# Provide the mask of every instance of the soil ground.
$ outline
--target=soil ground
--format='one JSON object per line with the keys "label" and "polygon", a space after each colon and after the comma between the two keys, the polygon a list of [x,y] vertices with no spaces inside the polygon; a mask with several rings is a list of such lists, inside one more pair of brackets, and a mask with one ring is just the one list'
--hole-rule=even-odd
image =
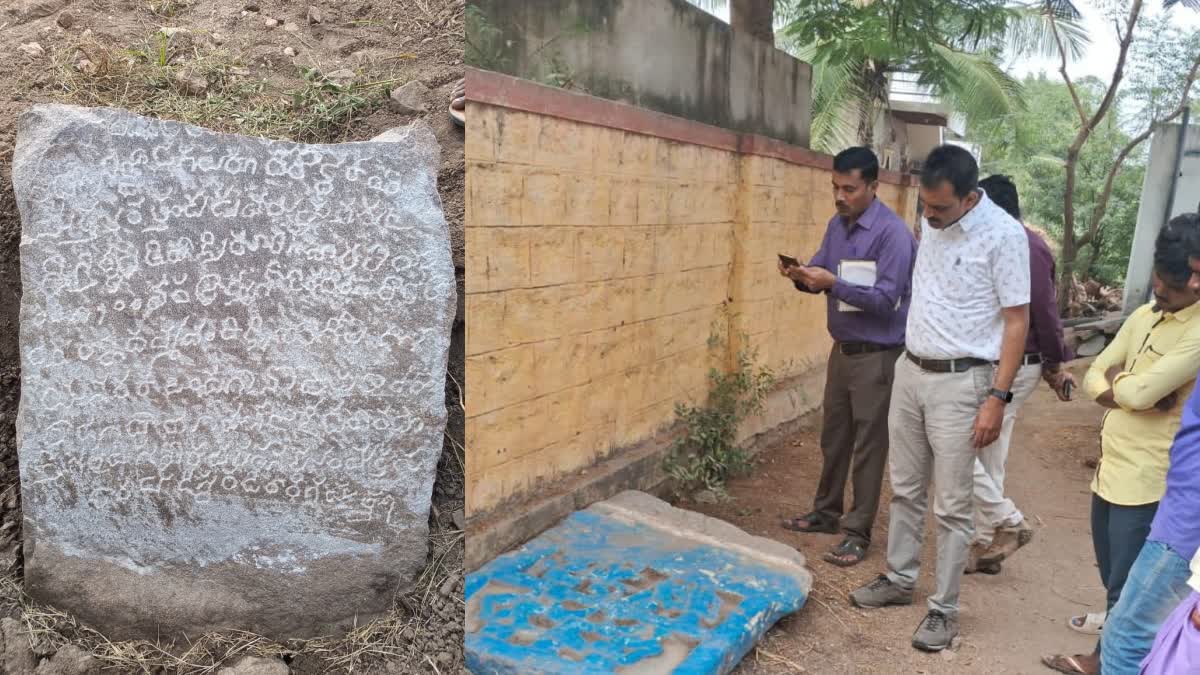
{"label": "soil ground", "polygon": [[715,505],[680,504],[726,520],[752,533],[788,543],[805,552],[815,580],[812,595],[802,611],[780,622],[743,662],[737,672],[747,675],[803,672],[830,675],[855,673],[998,674],[1050,673],[1038,661],[1043,654],[1089,652],[1095,641],[1066,628],[1069,615],[1103,610],[1103,591],[1094,562],[1089,528],[1090,476],[1082,460],[1099,455],[1100,408],[1087,401],[1059,402],[1044,385],[1020,411],[1009,460],[1005,489],[1037,531],[1034,540],[1003,566],[999,576],[966,575],[962,587],[961,643],[957,651],[929,656],[910,647],[910,637],[927,610],[924,599],[932,591],[935,537],[931,517],[924,548],[922,573],[913,607],[863,611],[849,606],[848,593],[884,570],[890,491],[887,486],[867,558],[855,568],[841,569],[820,559],[840,536],[791,533],[779,527],[780,518],[808,513],[820,472],[819,417],[814,418],[812,427],[790,441],[759,453],[752,475],[730,482],[731,501]]}
{"label": "soil ground", "polygon": [[[463,133],[446,116],[451,87],[463,75],[464,0],[5,0],[0,3],[0,615],[20,619],[41,660],[72,642],[94,654],[107,672],[212,672],[248,653],[283,658],[297,672],[459,672],[462,664],[463,442],[463,345],[462,302],[464,180]],[[20,222],[12,191],[10,167],[17,117],[30,104],[51,102],[125,107],[139,113],[189,122],[217,130],[309,142],[364,141],[387,129],[419,119],[432,127],[443,149],[439,188],[450,229],[460,297],[445,398],[451,415],[433,500],[430,565],[415,587],[398,596],[393,614],[341,640],[282,645],[243,635],[215,635],[195,641],[184,665],[178,661],[184,646],[113,644],[47,608],[32,605],[21,591],[21,520],[14,426],[20,384],[17,337],[20,284],[19,250]],[[413,110],[389,103],[389,91],[418,80]],[[12,672],[11,650],[0,649],[0,672]]]}

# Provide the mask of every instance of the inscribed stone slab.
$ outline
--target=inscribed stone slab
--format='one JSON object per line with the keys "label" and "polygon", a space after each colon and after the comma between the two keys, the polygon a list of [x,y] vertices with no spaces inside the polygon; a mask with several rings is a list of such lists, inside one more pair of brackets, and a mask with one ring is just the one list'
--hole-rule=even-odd
{"label": "inscribed stone slab", "polygon": [[813,583],[802,553],[778,542],[748,534],[725,521],[676,508],[643,492],[628,491],[577,512],[517,550],[497,558],[466,578],[466,663],[475,675],[520,675],[572,673],[711,675],[728,673],[778,619],[803,607]]}
{"label": "inscribed stone slab", "polygon": [[378,141],[312,146],[229,135],[116,110],[53,105],[34,107],[20,118],[12,178],[22,218],[21,397],[18,432],[25,526],[26,580],[33,595],[74,613],[119,639],[237,627],[281,638],[336,632],[389,608],[395,589],[412,580],[426,562],[428,509],[446,418],[443,391],[456,296],[448,234],[436,188],[439,149],[431,131],[421,125],[391,131]]}

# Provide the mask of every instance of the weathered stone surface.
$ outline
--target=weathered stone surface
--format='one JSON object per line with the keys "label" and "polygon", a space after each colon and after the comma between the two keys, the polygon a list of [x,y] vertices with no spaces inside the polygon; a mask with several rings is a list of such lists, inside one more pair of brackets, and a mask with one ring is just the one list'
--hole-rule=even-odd
{"label": "weathered stone surface", "polygon": [[18,437],[23,492],[26,578],[31,593],[121,638],[238,627],[281,638],[336,632],[389,607],[395,591],[425,565],[431,492],[447,414],[443,392],[456,291],[448,235],[436,187],[439,153],[433,133],[421,125],[392,130],[372,142],[307,145],[231,136],[109,109],[38,105],[20,117],[12,178],[23,222],[21,327],[22,385]]}
{"label": "weathered stone surface", "polygon": [[99,661],[89,653],[74,645],[67,645],[56,651],[49,659],[42,662],[35,671],[36,675],[99,675],[102,671]]}
{"label": "weathered stone surface", "polygon": [[724,521],[676,508],[645,493],[628,491],[577,512],[517,550],[499,557],[467,577],[465,586],[467,666],[472,672],[503,674],[588,672],[662,674],[674,673],[727,674],[778,619],[803,607],[813,582],[803,554],[779,542],[751,535]]}
{"label": "weathered stone surface", "polygon": [[425,100],[429,93],[428,87],[418,80],[413,80],[393,90],[390,95],[390,105],[396,111],[405,114],[420,114],[427,111]]}
{"label": "weathered stone surface", "polygon": [[37,658],[30,646],[29,637],[23,625],[15,619],[6,617],[0,620],[0,673],[32,673],[36,666]]}
{"label": "weathered stone surface", "polygon": [[4,15],[13,19],[19,24],[49,16],[63,9],[69,4],[71,0],[18,0],[17,2],[5,3]]}
{"label": "weathered stone surface", "polygon": [[285,663],[277,659],[271,659],[256,657],[244,657],[234,666],[220,669],[217,675],[288,675],[290,669]]}

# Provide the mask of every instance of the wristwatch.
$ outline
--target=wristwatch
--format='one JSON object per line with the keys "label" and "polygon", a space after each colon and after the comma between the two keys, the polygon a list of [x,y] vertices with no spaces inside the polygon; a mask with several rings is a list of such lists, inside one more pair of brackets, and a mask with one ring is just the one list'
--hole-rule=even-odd
{"label": "wristwatch", "polygon": [[1007,404],[1012,402],[1014,397],[1011,391],[1006,391],[996,388],[990,390],[990,395],[995,397]]}

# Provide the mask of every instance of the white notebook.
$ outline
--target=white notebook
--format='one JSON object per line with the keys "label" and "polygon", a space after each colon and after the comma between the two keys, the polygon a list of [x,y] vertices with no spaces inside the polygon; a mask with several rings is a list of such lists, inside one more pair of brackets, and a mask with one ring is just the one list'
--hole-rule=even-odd
{"label": "white notebook", "polygon": [[[873,287],[876,282],[877,273],[875,261],[863,260],[844,260],[839,263],[838,270],[838,277],[845,282],[864,287]],[[839,300],[838,311],[843,312],[859,312],[863,310]]]}

